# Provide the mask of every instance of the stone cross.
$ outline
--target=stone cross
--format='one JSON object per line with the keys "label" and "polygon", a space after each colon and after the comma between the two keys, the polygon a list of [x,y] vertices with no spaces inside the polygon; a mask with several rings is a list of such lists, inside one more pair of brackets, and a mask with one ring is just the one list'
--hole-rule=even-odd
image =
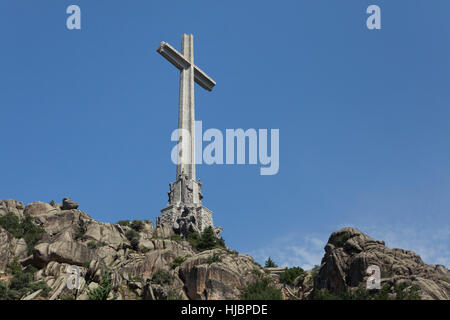
{"label": "stone cross", "polygon": [[[221,231],[221,227],[214,227],[211,211],[202,205],[202,184],[200,180],[196,180],[195,163],[195,132],[194,83],[196,83],[206,90],[211,91],[216,83],[204,72],[194,64],[193,43],[193,35],[189,34],[183,34],[182,41],[182,54],[165,42],[162,42],[156,51],[159,53],[180,70],[180,89],[178,125],[179,131],[177,169],[177,174],[175,182],[170,183],[169,202],[167,206],[161,210],[161,217],[157,220],[159,224],[170,224],[175,232],[186,237],[190,232],[200,232],[211,225],[214,229],[218,237]],[[189,132],[190,139],[183,139],[183,131]]]}
{"label": "stone cross", "polygon": [[187,130],[190,134],[190,141],[179,141],[178,150],[177,173],[177,179],[184,173],[189,180],[196,180],[195,163],[195,124],[194,91],[194,82],[198,84],[206,90],[211,91],[216,83],[204,72],[194,64],[193,41],[193,34],[183,34],[182,41],[182,53],[180,53],[166,42],[162,42],[156,51],[159,53],[180,70],[180,85],[179,112],[178,127],[180,131]]}

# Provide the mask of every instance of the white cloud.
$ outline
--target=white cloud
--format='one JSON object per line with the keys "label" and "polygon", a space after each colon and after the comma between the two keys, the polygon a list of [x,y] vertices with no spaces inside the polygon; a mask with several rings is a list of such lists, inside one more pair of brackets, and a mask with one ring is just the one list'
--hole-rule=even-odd
{"label": "white cloud", "polygon": [[329,236],[308,235],[304,236],[298,236],[294,234],[289,234],[276,239],[269,245],[249,252],[249,254],[255,258],[255,260],[262,264],[270,257],[280,266],[286,266],[290,267],[295,266],[299,266],[306,270],[311,269],[316,265],[319,265],[324,253],[324,247]]}
{"label": "white cloud", "polygon": [[381,240],[385,240],[387,246],[391,248],[399,248],[413,251],[420,255],[423,261],[428,264],[441,264],[445,266],[450,266],[450,227],[444,226],[434,229],[415,226],[385,226],[381,228],[379,226],[375,227],[367,228],[367,233],[374,238]]}

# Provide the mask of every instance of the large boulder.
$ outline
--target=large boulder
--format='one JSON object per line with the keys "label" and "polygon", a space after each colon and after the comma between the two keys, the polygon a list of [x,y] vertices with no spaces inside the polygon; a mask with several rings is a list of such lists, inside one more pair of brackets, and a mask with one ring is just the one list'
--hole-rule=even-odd
{"label": "large boulder", "polygon": [[92,251],[86,246],[77,242],[68,240],[70,241],[59,241],[51,243],[41,243],[37,245],[34,249],[33,254],[33,264],[37,266],[46,266],[50,262],[55,261],[60,263],[64,263],[81,266],[86,263],[91,261],[94,256]]}
{"label": "large boulder", "polygon": [[24,214],[28,214],[29,215],[39,217],[37,216],[45,215],[49,214],[51,212],[58,211],[54,207],[47,203],[44,203],[39,201],[35,201],[27,205],[24,210]]}
{"label": "large boulder", "polygon": [[[185,283],[187,295],[191,299],[208,299],[212,300],[225,299],[239,299],[240,293],[246,286],[250,282],[256,281],[257,277],[255,270],[257,267],[252,258],[246,255],[230,254],[225,249],[213,249],[215,250],[206,251],[196,255],[186,260],[180,268],[180,277]],[[219,258],[215,259],[210,259],[215,256]],[[211,261],[218,260],[215,262]]]}
{"label": "large boulder", "polygon": [[68,210],[77,209],[79,207],[78,203],[77,203],[69,198],[64,198],[63,201],[62,206],[62,210]]}

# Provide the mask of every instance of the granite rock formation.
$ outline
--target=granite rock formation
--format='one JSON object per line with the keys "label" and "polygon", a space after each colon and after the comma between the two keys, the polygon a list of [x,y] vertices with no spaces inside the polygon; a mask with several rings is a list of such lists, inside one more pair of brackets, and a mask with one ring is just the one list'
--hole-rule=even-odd
{"label": "granite rock formation", "polygon": [[[320,268],[316,270],[307,270],[295,289],[284,286],[278,281],[283,268],[263,269],[249,256],[224,248],[217,248],[200,252],[175,232],[172,226],[161,223],[155,226],[149,221],[141,222],[137,230],[133,226],[98,222],[79,209],[77,204],[67,199],[62,204],[35,202],[25,205],[15,200],[0,201],[0,218],[10,215],[19,221],[30,219],[34,225],[42,231],[37,242],[30,241],[29,237],[17,237],[0,225],[0,285],[9,283],[11,276],[8,265],[15,261],[25,270],[33,270],[33,281],[40,281],[48,286],[45,296],[42,288],[20,295],[21,299],[68,299],[87,300],[108,275],[113,288],[108,297],[120,300],[137,299],[239,299],[244,289],[263,275],[267,275],[272,278],[274,286],[282,290],[285,298],[307,299],[314,290],[326,289],[335,295],[360,286],[367,280],[366,270],[369,265],[375,264],[381,268],[382,283],[417,285],[420,289],[419,294],[422,299],[450,299],[450,272],[443,266],[425,264],[418,255],[411,251],[387,248],[382,241],[376,241],[356,229],[345,228],[335,232],[330,236]],[[79,270],[79,290],[69,289],[68,283],[73,280],[73,269]]]}
{"label": "granite rock formation", "polygon": [[325,254],[322,260],[319,272],[315,280],[315,287],[319,289],[326,289],[335,295],[360,286],[366,282],[368,277],[367,268],[372,265],[379,266],[381,273],[381,284],[397,285],[402,284],[408,287],[416,286],[420,289],[419,294],[422,299],[433,299],[446,300],[450,299],[450,272],[443,265],[426,265],[418,255],[412,251],[386,247],[384,241],[377,241],[358,230],[353,228],[344,228],[332,233],[325,247]]}
{"label": "granite rock formation", "polygon": [[[161,224],[155,227],[151,221],[144,221],[137,247],[133,246],[127,238],[127,231],[132,229],[128,226],[98,222],[71,204],[68,210],[68,202],[52,205],[40,202],[33,202],[26,206],[14,200],[0,201],[0,217],[10,212],[22,219],[26,215],[31,216],[35,224],[43,228],[44,232],[40,240],[34,247],[32,254],[28,254],[27,245],[23,238],[17,239],[0,226],[0,281],[8,282],[7,265],[16,257],[23,268],[32,266],[38,270],[34,274],[34,281],[44,281],[51,288],[45,299],[88,299],[88,291],[97,288],[106,270],[110,273],[115,290],[111,297],[120,299],[238,299],[241,291],[248,282],[255,281],[254,269],[262,270],[249,256],[235,253],[225,248],[218,248],[201,252],[196,251],[187,241],[175,236],[172,226]],[[77,292],[68,289],[67,283],[72,274],[69,269],[75,265],[80,271],[80,286]],[[157,272],[170,275],[170,281],[163,283],[153,278]],[[38,292],[30,292],[24,299],[43,299]],[[213,256],[221,258],[212,261]]]}

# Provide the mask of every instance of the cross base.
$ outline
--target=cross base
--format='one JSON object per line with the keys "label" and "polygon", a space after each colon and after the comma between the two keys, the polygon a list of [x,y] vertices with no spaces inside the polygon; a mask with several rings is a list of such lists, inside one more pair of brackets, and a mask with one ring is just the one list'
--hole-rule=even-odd
{"label": "cross base", "polygon": [[186,204],[190,204],[201,205],[201,201],[203,197],[202,190],[202,184],[200,180],[193,180],[187,175],[183,173],[178,176],[177,181],[169,184],[170,188],[168,193],[169,199],[169,204],[176,205]]}
{"label": "cross base", "polygon": [[222,231],[222,227],[214,227],[212,216],[212,212],[207,208],[202,205],[190,204],[189,205],[183,204],[177,205],[169,204],[167,207],[161,210],[161,217],[158,218],[157,223],[160,224],[166,224],[172,226],[175,233],[179,234],[186,237],[191,233],[195,232],[200,233],[204,231],[207,227],[211,226],[215,232],[217,237],[219,237]]}

